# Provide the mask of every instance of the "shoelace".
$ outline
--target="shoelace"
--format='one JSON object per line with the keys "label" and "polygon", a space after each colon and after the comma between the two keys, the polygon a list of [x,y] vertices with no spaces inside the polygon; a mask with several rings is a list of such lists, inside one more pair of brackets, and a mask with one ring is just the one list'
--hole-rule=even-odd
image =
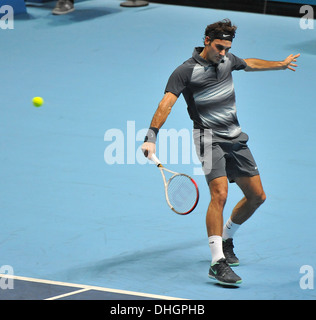
{"label": "shoelace", "polygon": [[231,268],[229,266],[226,261],[227,260],[221,260],[223,261],[219,261],[218,266],[218,273],[220,273],[224,275],[225,274],[232,272]]}

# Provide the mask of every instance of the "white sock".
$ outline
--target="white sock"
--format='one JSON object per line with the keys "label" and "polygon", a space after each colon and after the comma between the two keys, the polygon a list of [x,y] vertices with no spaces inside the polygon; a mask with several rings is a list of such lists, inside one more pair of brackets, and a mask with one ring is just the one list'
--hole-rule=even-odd
{"label": "white sock", "polygon": [[233,237],[235,233],[241,225],[236,224],[231,221],[231,218],[229,218],[225,225],[223,229],[223,233],[222,236],[223,240],[226,240]]}
{"label": "white sock", "polygon": [[209,239],[209,245],[211,250],[212,260],[212,264],[213,264],[222,258],[225,258],[223,253],[222,244],[222,237],[220,236],[218,236],[214,235],[216,236],[211,236],[207,239]]}

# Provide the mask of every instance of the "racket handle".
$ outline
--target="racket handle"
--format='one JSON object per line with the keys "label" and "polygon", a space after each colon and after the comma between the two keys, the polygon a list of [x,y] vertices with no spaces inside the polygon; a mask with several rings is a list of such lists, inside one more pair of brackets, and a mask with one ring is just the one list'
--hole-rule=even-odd
{"label": "racket handle", "polygon": [[161,165],[161,162],[160,161],[155,154],[153,154],[151,155],[151,159],[157,166]]}

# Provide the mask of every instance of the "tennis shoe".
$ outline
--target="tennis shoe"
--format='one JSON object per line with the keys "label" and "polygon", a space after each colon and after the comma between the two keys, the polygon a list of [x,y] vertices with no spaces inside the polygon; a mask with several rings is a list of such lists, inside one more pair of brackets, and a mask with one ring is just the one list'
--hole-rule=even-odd
{"label": "tennis shoe", "polygon": [[228,238],[230,239],[223,240],[223,252],[227,262],[231,267],[238,266],[239,266],[239,260],[235,254],[233,250],[234,247],[232,238]]}
{"label": "tennis shoe", "polygon": [[55,15],[61,15],[69,13],[75,10],[73,1],[68,0],[58,0],[58,1],[55,8],[53,9],[52,13]]}
{"label": "tennis shoe", "polygon": [[209,273],[209,278],[217,280],[220,284],[232,286],[237,286],[242,283],[242,279],[236,274],[235,273],[228,264],[226,260],[227,259],[222,258],[210,266]]}

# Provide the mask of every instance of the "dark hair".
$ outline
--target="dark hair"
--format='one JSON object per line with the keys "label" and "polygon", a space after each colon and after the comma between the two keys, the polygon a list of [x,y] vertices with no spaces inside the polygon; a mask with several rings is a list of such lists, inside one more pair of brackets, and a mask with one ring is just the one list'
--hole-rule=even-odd
{"label": "dark hair", "polygon": [[209,25],[208,25],[205,30],[205,34],[204,41],[206,37],[209,37],[211,41],[215,40],[216,39],[223,39],[222,35],[224,34],[226,35],[230,35],[230,42],[235,36],[237,26],[232,25],[231,21],[229,19],[225,19]]}

